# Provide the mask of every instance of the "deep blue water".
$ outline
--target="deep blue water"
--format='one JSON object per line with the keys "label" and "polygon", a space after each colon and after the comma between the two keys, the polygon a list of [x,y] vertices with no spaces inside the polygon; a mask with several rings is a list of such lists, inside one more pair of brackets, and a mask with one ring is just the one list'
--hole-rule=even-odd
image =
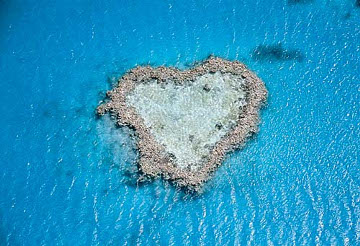
{"label": "deep blue water", "polygon": [[[356,8],[353,0],[315,0],[311,1],[281,0],[203,1],[22,1],[0,1],[0,245],[262,245],[267,244],[306,245],[360,245],[360,8]],[[229,155],[201,196],[191,196],[160,180],[137,187],[129,173],[137,155],[127,129],[116,129],[108,118],[98,119],[94,116],[94,110],[118,76],[138,64],[168,65],[186,68],[194,62],[205,58],[210,54],[243,61],[264,80],[269,91],[268,105],[262,112],[260,131],[244,148]],[[280,43],[283,50],[269,47],[262,57],[254,55],[253,50],[260,45],[275,45]]]}

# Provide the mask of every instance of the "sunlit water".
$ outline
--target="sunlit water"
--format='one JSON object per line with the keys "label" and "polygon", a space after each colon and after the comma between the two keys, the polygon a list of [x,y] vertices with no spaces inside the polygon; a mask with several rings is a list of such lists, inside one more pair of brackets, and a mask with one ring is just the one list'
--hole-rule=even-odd
{"label": "sunlit water", "polygon": [[[292,1],[276,0],[211,1],[64,1],[0,1],[0,96],[0,245],[176,245],[291,244],[302,245],[317,244],[360,244],[360,165],[359,161],[360,119],[360,8],[356,8],[352,0],[334,0]],[[243,149],[229,155],[201,196],[193,197],[160,180],[139,186],[133,181],[131,169],[137,154],[128,131],[114,128],[109,118],[96,119],[94,110],[118,76],[137,64],[170,65],[185,68],[194,62],[205,58],[211,53],[229,59],[237,59],[243,61],[264,80],[269,91],[268,105],[262,112],[260,131]],[[279,48],[257,55],[252,52],[259,45],[272,45]]]}

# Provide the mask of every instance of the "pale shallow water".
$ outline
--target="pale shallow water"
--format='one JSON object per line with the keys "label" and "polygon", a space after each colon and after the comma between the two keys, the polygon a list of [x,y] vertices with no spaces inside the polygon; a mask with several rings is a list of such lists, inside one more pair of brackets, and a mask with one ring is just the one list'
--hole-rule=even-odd
{"label": "pale shallow water", "polygon": [[[242,1],[191,1],[186,4],[182,1],[101,2],[65,1],[2,1],[0,7],[0,106],[1,110],[0,131],[0,245],[175,245],[292,244],[300,245],[325,244],[360,244],[360,171],[358,143],[360,139],[360,9],[354,7],[354,1],[315,0],[302,4],[292,4],[297,1],[246,0]],[[205,59],[211,53],[229,59],[238,59],[244,62],[264,80],[269,91],[268,105],[263,111],[259,134],[249,142],[245,149],[229,155],[202,196],[192,197],[159,180],[137,187],[128,170],[136,157],[134,144],[123,130],[113,128],[110,119],[96,119],[94,110],[116,77],[137,64],[170,65],[185,68],[195,61]],[[265,56],[251,54],[258,45],[273,45],[280,42],[290,55],[281,55],[278,50],[268,52]]]}
{"label": "pale shallow water", "polygon": [[[144,84],[138,84],[132,92],[127,97],[128,106],[134,108],[144,121],[145,125],[149,128],[156,141],[160,144],[165,147],[165,151],[173,156],[175,165],[181,168],[188,168],[194,171],[201,167],[208,157],[213,146],[235,126],[243,108],[246,103],[245,80],[238,76],[218,72],[213,74],[207,74],[199,77],[192,82],[186,80],[182,86],[175,85],[174,81],[169,81],[165,84],[161,84],[154,80]],[[204,90],[205,85],[209,90]]]}

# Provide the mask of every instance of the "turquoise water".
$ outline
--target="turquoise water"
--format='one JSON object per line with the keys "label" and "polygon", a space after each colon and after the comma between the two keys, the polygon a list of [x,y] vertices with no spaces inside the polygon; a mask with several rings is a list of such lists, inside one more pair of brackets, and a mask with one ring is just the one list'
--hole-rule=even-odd
{"label": "turquoise water", "polygon": [[[360,125],[360,11],[351,0],[307,0],[179,1],[14,1],[0,1],[0,169],[0,245],[262,245],[266,244],[309,245],[355,245],[360,244],[360,170],[359,155]],[[262,112],[260,131],[243,150],[232,153],[205,188],[204,194],[196,197],[186,194],[161,180],[137,186],[131,174],[131,169],[137,154],[126,129],[116,129],[108,118],[96,119],[94,110],[118,76],[137,64],[170,65],[185,68],[194,62],[205,58],[210,54],[243,61],[264,80],[269,91],[268,105]]]}

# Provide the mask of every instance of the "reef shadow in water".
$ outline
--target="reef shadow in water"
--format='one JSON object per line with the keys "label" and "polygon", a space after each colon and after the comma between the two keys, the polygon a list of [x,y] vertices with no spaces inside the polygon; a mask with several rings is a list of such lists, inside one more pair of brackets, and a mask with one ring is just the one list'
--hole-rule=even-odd
{"label": "reef shadow in water", "polygon": [[304,56],[300,50],[294,49],[285,49],[280,42],[279,44],[269,45],[260,45],[256,47],[253,51],[251,56],[254,60],[261,61],[284,61],[295,60],[299,62],[303,61],[304,57]]}
{"label": "reef shadow in water", "polygon": [[355,3],[355,7],[360,8],[360,0],[356,0]]}

